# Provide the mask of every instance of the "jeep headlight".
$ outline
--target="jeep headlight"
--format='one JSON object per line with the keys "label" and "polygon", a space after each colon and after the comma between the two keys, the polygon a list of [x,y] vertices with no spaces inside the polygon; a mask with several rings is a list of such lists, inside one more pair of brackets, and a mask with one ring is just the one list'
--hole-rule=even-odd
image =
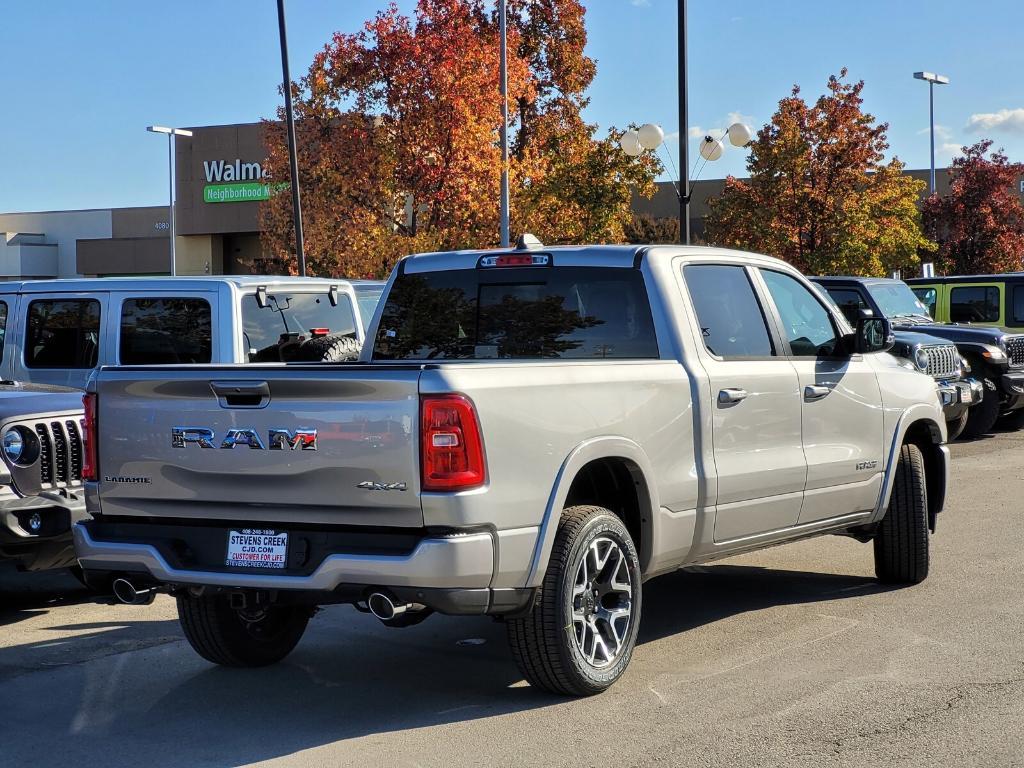
{"label": "jeep headlight", "polygon": [[914,354],[914,362],[918,369],[923,372],[927,370],[930,361],[928,353],[925,349],[919,348]]}
{"label": "jeep headlight", "polygon": [[3,436],[2,448],[5,456],[10,462],[15,464],[19,463],[25,454],[25,440],[20,430],[16,428],[11,428],[6,431]]}
{"label": "jeep headlight", "polygon": [[1000,347],[989,345],[985,345],[982,354],[983,357],[994,362],[1004,362],[1007,358],[1005,351]]}

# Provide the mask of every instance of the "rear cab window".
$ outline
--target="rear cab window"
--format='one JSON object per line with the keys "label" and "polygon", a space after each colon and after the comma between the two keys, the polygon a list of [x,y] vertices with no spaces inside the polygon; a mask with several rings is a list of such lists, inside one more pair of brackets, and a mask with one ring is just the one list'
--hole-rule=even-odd
{"label": "rear cab window", "polygon": [[24,357],[28,368],[88,369],[97,365],[100,330],[100,302],[94,299],[43,299],[32,301],[29,306]]}
{"label": "rear cab window", "polygon": [[956,286],[951,289],[950,296],[950,321],[956,323],[991,323],[998,322],[1000,318],[1000,292],[997,286]]}
{"label": "rear cab window", "polygon": [[206,363],[212,362],[212,324],[210,303],[206,299],[193,297],[139,297],[125,299],[121,310],[119,344],[119,362],[124,365],[185,364]]}
{"label": "rear cab window", "polygon": [[274,362],[287,361],[303,342],[315,336],[328,335],[341,335],[357,339],[356,323],[351,301],[344,293],[339,295],[337,304],[333,305],[327,292],[311,293],[284,290],[266,293],[266,300],[263,306],[255,293],[242,296],[241,304],[244,342],[249,362]]}
{"label": "rear cab window", "polygon": [[657,359],[659,354],[650,306],[641,271],[623,267],[576,267],[540,266],[461,269],[397,276],[386,298],[373,348],[374,360],[599,359]]}

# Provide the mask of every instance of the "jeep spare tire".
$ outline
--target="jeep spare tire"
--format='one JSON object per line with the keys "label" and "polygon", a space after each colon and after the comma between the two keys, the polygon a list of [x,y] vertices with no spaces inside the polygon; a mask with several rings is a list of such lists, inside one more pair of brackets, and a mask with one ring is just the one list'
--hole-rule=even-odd
{"label": "jeep spare tire", "polygon": [[343,334],[335,334],[310,338],[302,344],[294,360],[305,362],[348,362],[358,360],[361,350],[361,345],[358,340]]}

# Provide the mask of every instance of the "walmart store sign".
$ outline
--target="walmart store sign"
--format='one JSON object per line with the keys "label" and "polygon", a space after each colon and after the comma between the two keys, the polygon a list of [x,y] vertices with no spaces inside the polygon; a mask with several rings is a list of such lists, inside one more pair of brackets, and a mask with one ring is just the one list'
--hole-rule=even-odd
{"label": "walmart store sign", "polygon": [[204,202],[211,203],[249,202],[269,199],[271,193],[270,184],[265,181],[267,174],[259,162],[244,162],[236,158],[233,163],[225,160],[203,161],[206,183],[203,193]]}

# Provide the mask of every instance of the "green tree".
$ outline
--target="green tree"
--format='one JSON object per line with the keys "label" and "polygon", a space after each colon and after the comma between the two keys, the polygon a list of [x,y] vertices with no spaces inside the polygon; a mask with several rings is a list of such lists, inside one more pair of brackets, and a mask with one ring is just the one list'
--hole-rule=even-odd
{"label": "green tree", "polygon": [[1011,162],[1002,150],[989,153],[993,141],[985,140],[963,150],[963,155],[954,160],[948,172],[951,180],[949,193],[944,196],[933,195],[924,204],[925,231],[939,243],[936,268],[943,274],[972,274],[1017,271],[1024,268],[1024,208],[1014,188],[1024,173],[1024,164]]}
{"label": "green tree", "polygon": [[924,183],[902,174],[903,164],[895,158],[885,164],[887,123],[875,124],[875,118],[861,109],[863,81],[849,84],[845,67],[838,76],[829,77],[826,93],[810,106],[800,95],[799,86],[779,102],[778,110],[752,141],[747,166],[750,178],[746,181],[730,177],[721,196],[709,201],[711,211],[706,223],[708,241],[713,244],[756,251],[783,258],[809,274],[883,275],[895,269],[911,270],[918,262],[918,252],[934,250],[934,244],[923,236],[917,202]]}

